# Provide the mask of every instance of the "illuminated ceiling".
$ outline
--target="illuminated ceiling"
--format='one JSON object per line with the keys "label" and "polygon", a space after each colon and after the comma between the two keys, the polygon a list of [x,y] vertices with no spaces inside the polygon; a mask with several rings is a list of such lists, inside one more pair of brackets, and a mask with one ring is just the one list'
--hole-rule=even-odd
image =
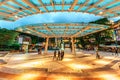
{"label": "illuminated ceiling", "polygon": [[[79,12],[93,14],[97,16],[107,17],[108,18],[119,17],[120,13],[120,0],[0,0],[0,19],[2,20],[15,21],[23,17],[29,16],[35,14],[41,14],[53,12],[74,12],[78,13]],[[56,23],[50,24],[37,24],[22,26],[16,29],[16,30],[29,33],[32,34],[42,37],[77,37],[89,34],[100,31],[110,28],[110,26],[94,24],[87,24],[75,23],[65,24],[64,22],[61,24]]]}

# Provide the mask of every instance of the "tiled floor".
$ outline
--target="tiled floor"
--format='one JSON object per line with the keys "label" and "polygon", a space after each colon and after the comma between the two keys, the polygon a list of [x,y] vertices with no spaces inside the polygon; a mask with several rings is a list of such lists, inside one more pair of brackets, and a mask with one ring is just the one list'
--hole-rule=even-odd
{"label": "tiled floor", "polygon": [[120,60],[119,56],[115,57],[117,56],[112,55],[112,53],[104,52],[99,52],[102,57],[101,59],[96,59],[95,56],[94,51],[80,51],[76,53],[76,56],[72,54],[65,53],[64,59],[62,61],[54,60],[53,59],[53,54],[43,55],[39,55],[35,53],[31,54],[10,54],[6,56],[9,56],[4,59],[6,60],[7,58],[7,64],[0,65],[0,80],[120,80],[120,73],[119,64]]}

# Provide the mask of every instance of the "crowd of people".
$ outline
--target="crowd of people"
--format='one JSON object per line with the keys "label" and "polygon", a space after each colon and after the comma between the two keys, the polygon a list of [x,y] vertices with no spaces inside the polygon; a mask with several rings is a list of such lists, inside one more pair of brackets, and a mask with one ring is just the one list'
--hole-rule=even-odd
{"label": "crowd of people", "polygon": [[64,57],[64,51],[62,49],[61,51],[59,50],[57,51],[56,49],[54,52],[53,60],[57,60],[62,61]]}

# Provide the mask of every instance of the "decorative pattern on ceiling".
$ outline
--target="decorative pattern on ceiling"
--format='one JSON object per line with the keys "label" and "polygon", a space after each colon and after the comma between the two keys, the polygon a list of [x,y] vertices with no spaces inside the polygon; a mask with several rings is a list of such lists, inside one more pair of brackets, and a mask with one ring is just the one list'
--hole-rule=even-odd
{"label": "decorative pattern on ceiling", "polygon": [[3,20],[7,20],[14,21],[20,18],[30,15],[37,14],[41,14],[53,12],[80,12],[87,13],[91,14],[98,15],[105,17],[116,17],[120,15],[120,0],[0,0],[0,19]]}

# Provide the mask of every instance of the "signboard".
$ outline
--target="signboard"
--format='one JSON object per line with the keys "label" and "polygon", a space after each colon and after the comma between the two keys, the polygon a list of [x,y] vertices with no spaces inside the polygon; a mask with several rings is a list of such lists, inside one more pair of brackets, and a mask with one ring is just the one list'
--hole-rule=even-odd
{"label": "signboard", "polygon": [[116,30],[116,37],[117,41],[120,41],[120,29]]}
{"label": "signboard", "polygon": [[114,31],[113,37],[115,39],[113,40],[120,41],[120,29],[117,29],[115,30]]}
{"label": "signboard", "polygon": [[22,44],[23,42],[23,37],[19,37],[18,39],[18,43]]}
{"label": "signboard", "polygon": [[23,44],[27,44],[28,46],[29,42],[25,42],[24,40]]}

